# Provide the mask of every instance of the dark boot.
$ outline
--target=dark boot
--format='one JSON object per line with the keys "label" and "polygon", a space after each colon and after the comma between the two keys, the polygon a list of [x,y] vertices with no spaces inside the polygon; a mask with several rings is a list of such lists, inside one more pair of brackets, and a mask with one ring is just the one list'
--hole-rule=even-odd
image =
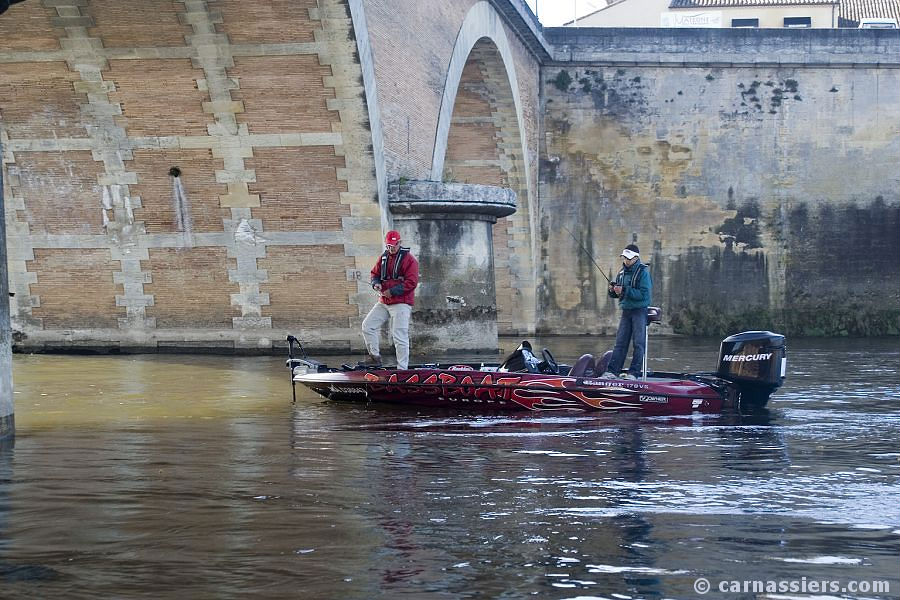
{"label": "dark boot", "polygon": [[381,367],[382,365],[381,357],[370,354],[368,354],[367,359],[363,364],[364,366],[369,367]]}

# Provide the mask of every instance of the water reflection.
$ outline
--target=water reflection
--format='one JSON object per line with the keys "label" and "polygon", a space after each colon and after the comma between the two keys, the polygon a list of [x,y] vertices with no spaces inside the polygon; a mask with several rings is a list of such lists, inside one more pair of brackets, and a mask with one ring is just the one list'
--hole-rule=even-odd
{"label": "water reflection", "polygon": [[[900,553],[900,472],[897,351],[891,343],[874,340],[852,348],[814,341],[792,343],[789,358],[792,376],[763,415],[648,417],[633,415],[480,416],[451,411],[331,403],[305,393],[292,405],[282,358],[164,357],[15,357],[19,435],[15,447],[0,451],[0,583],[3,597],[130,598],[256,596],[270,598],[520,597],[689,598],[694,579],[818,578],[887,580],[897,594],[896,556]],[[651,340],[651,350],[666,370],[713,368],[717,345],[705,340]],[[542,343],[567,362],[596,345],[596,340],[577,338]]]}

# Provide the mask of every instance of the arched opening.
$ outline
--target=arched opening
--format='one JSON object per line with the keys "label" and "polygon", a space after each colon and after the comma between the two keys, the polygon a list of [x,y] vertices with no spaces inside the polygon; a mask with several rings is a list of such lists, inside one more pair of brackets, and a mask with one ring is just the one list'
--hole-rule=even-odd
{"label": "arched opening", "polygon": [[508,187],[517,194],[517,210],[513,215],[499,219],[493,227],[493,240],[498,328],[499,334],[515,334],[533,331],[534,305],[528,179],[516,101],[505,64],[499,48],[490,37],[481,37],[473,46],[466,59],[459,81],[450,122],[441,177],[444,182],[479,184]]}

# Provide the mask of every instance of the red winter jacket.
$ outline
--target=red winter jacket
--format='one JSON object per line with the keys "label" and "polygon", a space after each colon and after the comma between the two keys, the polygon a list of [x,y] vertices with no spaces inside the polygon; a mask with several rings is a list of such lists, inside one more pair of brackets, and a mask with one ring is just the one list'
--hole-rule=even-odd
{"label": "red winter jacket", "polygon": [[381,284],[382,288],[381,302],[388,305],[402,303],[414,305],[414,290],[418,284],[419,274],[419,264],[408,248],[401,247],[399,251],[393,255],[386,251],[382,255],[371,271],[371,285]]}

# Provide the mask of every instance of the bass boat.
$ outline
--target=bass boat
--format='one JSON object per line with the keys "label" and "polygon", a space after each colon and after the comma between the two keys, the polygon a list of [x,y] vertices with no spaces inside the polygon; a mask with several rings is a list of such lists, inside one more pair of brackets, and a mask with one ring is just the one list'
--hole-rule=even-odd
{"label": "bass boat", "polygon": [[287,365],[291,370],[292,386],[299,383],[330,400],[369,403],[389,403],[461,409],[481,413],[510,413],[526,411],[639,411],[649,414],[717,413],[728,407],[753,410],[764,407],[772,393],[784,383],[786,369],[786,351],[784,335],[765,331],[748,331],[728,337],[721,342],[716,372],[686,373],[646,371],[646,359],[642,378],[603,378],[612,351],[606,352],[598,361],[592,354],[584,354],[571,365],[558,363],[546,347],[536,356],[530,343],[524,340],[501,364],[470,363],[420,364],[404,369],[343,365],[335,369],[308,357],[294,358],[294,345],[300,342],[288,335],[289,355]]}

